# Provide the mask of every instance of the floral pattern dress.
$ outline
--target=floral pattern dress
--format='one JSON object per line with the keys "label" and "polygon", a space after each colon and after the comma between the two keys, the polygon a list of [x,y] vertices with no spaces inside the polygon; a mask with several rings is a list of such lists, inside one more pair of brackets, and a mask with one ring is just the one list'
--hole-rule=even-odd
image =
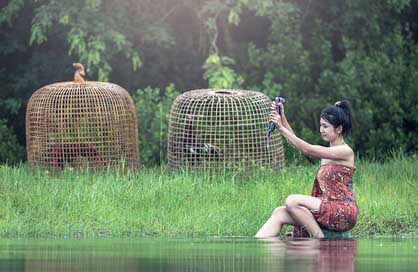
{"label": "floral pattern dress", "polygon": [[[352,180],[355,169],[340,165],[328,163],[320,166],[318,170],[315,178],[311,195],[321,199],[320,211],[312,212],[320,227],[324,229],[336,232],[343,232],[352,229],[356,223],[359,210],[353,192],[353,184]],[[309,234],[303,226],[294,227],[293,236],[296,237],[309,237]]]}

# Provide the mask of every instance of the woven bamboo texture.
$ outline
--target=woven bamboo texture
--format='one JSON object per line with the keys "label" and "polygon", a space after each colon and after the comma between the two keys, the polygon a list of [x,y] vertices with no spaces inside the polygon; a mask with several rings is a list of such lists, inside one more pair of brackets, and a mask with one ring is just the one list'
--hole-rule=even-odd
{"label": "woven bamboo texture", "polygon": [[168,148],[167,152],[169,169],[189,169],[206,171],[233,170],[247,170],[263,166],[278,170],[284,165],[284,151],[280,134],[274,133],[268,147],[266,138],[267,132],[268,116],[272,102],[267,96],[258,92],[242,90],[213,90],[207,89],[186,92],[176,98],[170,113]]}
{"label": "woven bamboo texture", "polygon": [[[82,73],[76,72],[74,82],[65,82],[52,84],[38,89],[32,96],[29,101],[26,114],[26,132],[28,163],[30,167],[39,167],[43,169],[63,169],[64,167],[98,169],[122,167],[139,167],[138,135],[136,115],[133,102],[128,92],[119,86],[111,83],[84,81],[81,76],[85,73],[82,67]],[[78,70],[80,66],[74,65]]]}

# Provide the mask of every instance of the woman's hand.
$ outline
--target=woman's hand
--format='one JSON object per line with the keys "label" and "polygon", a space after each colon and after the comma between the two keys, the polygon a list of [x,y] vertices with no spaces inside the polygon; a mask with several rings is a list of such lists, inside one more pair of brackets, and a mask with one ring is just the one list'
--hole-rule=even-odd
{"label": "woman's hand", "polygon": [[[280,110],[280,114],[283,119],[284,113],[284,105],[283,103],[279,103]],[[274,102],[272,102],[271,107],[271,111],[276,111],[276,103]]]}
{"label": "woman's hand", "polygon": [[275,112],[277,111],[272,111],[269,116],[270,121],[271,121],[275,124],[277,129],[279,130],[284,127],[282,120],[282,119],[279,114],[279,113]]}

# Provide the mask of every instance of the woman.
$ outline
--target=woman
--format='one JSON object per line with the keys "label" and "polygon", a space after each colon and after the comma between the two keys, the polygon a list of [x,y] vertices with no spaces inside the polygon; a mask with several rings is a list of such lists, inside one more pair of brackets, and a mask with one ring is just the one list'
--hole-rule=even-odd
{"label": "woman", "polygon": [[354,157],[354,151],[345,143],[344,138],[352,129],[351,109],[348,101],[340,101],[329,107],[321,113],[320,124],[320,132],[323,139],[329,143],[329,147],[309,144],[296,136],[286,119],[283,104],[280,105],[281,113],[277,113],[272,104],[272,112],[269,117],[275,124],[278,130],[292,146],[300,151],[305,155],[321,159],[321,164],[317,172],[313,187],[311,196],[294,194],[287,197],[284,206],[277,207],[267,221],[257,233],[255,237],[269,237],[278,235],[283,224],[295,225],[293,237],[304,237],[325,238],[322,229],[340,232],[347,231],[354,227],[357,219],[358,209],[352,189],[352,177],[355,170]]}

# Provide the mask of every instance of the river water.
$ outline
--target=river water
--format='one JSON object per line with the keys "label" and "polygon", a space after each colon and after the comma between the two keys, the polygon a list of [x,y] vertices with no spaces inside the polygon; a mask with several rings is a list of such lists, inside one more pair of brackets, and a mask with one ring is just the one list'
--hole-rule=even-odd
{"label": "river water", "polygon": [[102,239],[57,239],[53,240],[35,239],[6,239],[0,240],[0,271],[183,271],[334,271],[418,271],[418,238],[400,238],[321,240],[308,239],[298,240],[276,238],[272,239],[259,239],[244,237],[234,238],[205,238],[181,239],[159,238]]}

